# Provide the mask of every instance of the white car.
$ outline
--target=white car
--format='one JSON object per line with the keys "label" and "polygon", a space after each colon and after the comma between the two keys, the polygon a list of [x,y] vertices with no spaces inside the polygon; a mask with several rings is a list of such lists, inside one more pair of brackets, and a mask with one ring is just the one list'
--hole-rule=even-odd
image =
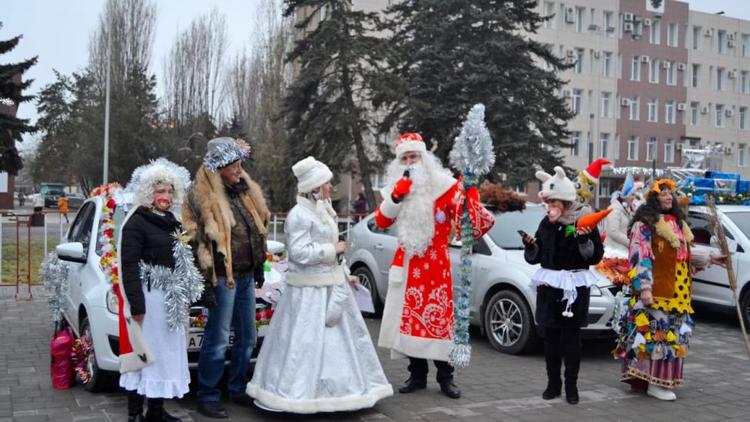
{"label": "white car", "polygon": [[[736,205],[717,205],[719,220],[723,226],[732,255],[732,262],[737,278],[737,292],[746,326],[750,323],[750,265],[750,206]],[[692,298],[693,302],[726,309],[734,312],[735,304],[732,292],[729,285],[729,277],[726,269],[719,266],[712,266],[693,275]],[[711,223],[710,210],[705,206],[689,206],[688,223],[694,235],[696,248],[707,248],[718,252],[714,228]]]}
{"label": "white car", "polygon": [[[472,258],[472,294],[470,308],[471,324],[479,327],[488,337],[493,347],[500,352],[515,354],[523,352],[535,344],[538,337],[534,319],[535,291],[529,288],[530,277],[540,266],[528,264],[525,260],[523,247],[518,229],[534,234],[545,213],[543,206],[529,203],[523,212],[495,213],[496,225],[474,245]],[[347,260],[354,275],[358,275],[361,283],[371,291],[376,309],[381,308],[386,296],[388,272],[397,244],[394,227],[384,230],[376,228],[373,213],[353,227]],[[602,277],[596,286],[592,286],[588,325],[583,332],[586,337],[615,336],[611,326],[614,307],[614,295],[619,289]],[[452,272],[455,281],[458,274],[460,247],[451,245]]]}
{"label": "white car", "polygon": [[[112,290],[111,282],[102,270],[100,263],[101,254],[98,239],[102,217],[103,198],[97,196],[90,198],[84,202],[69,228],[64,242],[57,246],[56,251],[59,259],[68,263],[68,292],[62,306],[63,317],[78,336],[91,342],[92,348],[87,360],[91,379],[83,385],[90,391],[98,391],[111,388],[116,383],[119,367],[118,301]],[[196,363],[203,335],[203,330],[200,323],[195,324],[196,318],[200,319],[205,313],[202,307],[192,307],[191,312],[191,325],[188,343],[188,352],[191,365]],[[256,322],[258,329],[258,339],[253,355],[253,359],[259,349],[273,311],[268,303],[258,300],[256,304]],[[285,246],[278,242],[268,241],[269,250],[275,254],[282,254]],[[124,218],[124,212],[118,207],[114,215],[115,226],[118,227]]]}

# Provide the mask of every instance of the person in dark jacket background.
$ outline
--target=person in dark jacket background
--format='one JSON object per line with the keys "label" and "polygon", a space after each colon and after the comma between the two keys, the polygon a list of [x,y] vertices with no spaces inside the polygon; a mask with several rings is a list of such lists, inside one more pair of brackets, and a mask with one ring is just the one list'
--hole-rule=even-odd
{"label": "person in dark jacket background", "polygon": [[203,279],[194,264],[191,250],[181,239],[181,225],[172,211],[179,208],[189,177],[187,170],[161,158],[149,165],[136,169],[127,190],[134,193],[133,206],[122,224],[118,251],[122,280],[120,288],[124,302],[124,318],[127,323],[127,342],[140,343],[135,353],[120,353],[121,367],[120,386],[128,391],[128,422],[142,421],[144,396],[148,399],[148,408],[145,417],[145,421],[176,421],[181,420],[164,411],[163,399],[179,398],[189,391],[190,376],[188,366],[185,329],[189,320],[188,309],[190,304],[199,298],[203,289]]}
{"label": "person in dark jacket background", "polygon": [[603,256],[603,245],[597,228],[576,228],[576,221],[589,212],[590,208],[573,207],[576,196],[574,183],[565,176],[562,167],[555,167],[555,176],[539,170],[536,175],[543,183],[539,196],[547,206],[547,216],[541,221],[534,237],[525,234],[523,240],[525,247],[525,260],[531,264],[540,264],[541,268],[532,276],[531,287],[536,289],[536,320],[543,330],[546,368],[548,380],[547,386],[542,395],[543,399],[549,400],[560,396],[562,387],[561,370],[563,359],[565,364],[565,384],[566,402],[576,404],[579,400],[577,381],[580,364],[580,329],[587,325],[590,289],[597,279],[588,270],[589,266],[597,264]]}

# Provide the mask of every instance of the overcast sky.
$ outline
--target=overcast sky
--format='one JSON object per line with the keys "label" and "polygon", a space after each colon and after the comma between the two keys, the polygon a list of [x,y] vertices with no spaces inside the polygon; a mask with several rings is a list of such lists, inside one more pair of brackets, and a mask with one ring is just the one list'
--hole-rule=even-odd
{"label": "overcast sky", "polygon": [[[33,95],[43,86],[54,80],[53,68],[67,75],[86,66],[88,58],[88,43],[90,35],[96,27],[98,17],[104,5],[105,0],[2,0],[0,40],[4,40],[23,33],[23,39],[14,51],[0,56],[2,63],[16,62],[34,56],[39,56],[39,62],[27,72],[24,77],[36,80],[28,92]],[[230,52],[227,57],[233,57],[235,51],[241,50],[253,37],[252,30],[255,26],[255,14],[261,4],[270,0],[158,0],[157,4],[157,23],[150,70],[157,75],[157,90],[162,85],[161,70],[163,59],[168,52],[177,33],[185,29],[195,17],[207,13],[214,7],[226,16]],[[746,0],[690,0],[690,9],[713,13],[724,11],[726,16],[750,20],[750,2]],[[37,116],[34,104],[21,104],[18,116],[35,120]],[[33,142],[24,142],[21,148],[29,147]]]}

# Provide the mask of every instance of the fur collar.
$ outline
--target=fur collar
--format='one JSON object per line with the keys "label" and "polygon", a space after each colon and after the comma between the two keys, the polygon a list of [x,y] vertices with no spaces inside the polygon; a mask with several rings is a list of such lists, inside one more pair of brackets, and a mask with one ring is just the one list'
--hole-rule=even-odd
{"label": "fur collar", "polygon": [[332,243],[335,244],[338,239],[338,226],[336,222],[336,214],[331,205],[331,201],[324,201],[320,200],[315,202],[302,196],[297,196],[297,203],[301,206],[315,213],[320,219],[323,224],[329,226],[332,234]]}
{"label": "fur collar", "polygon": [[[657,235],[668,241],[670,245],[675,249],[679,249],[681,245],[680,239],[678,235],[674,230],[672,225],[665,220],[662,215],[654,226]],[[685,222],[683,220],[681,230],[686,244],[691,244],[694,239],[692,232]]]}

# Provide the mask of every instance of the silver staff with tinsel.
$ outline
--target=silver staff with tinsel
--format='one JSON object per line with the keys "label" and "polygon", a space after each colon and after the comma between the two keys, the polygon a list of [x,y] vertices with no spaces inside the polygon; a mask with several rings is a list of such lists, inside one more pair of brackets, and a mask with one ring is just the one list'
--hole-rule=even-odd
{"label": "silver staff with tinsel", "polygon": [[48,308],[52,322],[57,323],[61,322],[63,317],[62,312],[64,298],[67,294],[69,287],[67,279],[68,267],[67,263],[59,259],[55,252],[51,252],[45,258],[41,265],[40,272],[40,277],[44,286],[48,293]]}
{"label": "silver staff with tinsel", "polygon": [[[484,121],[485,113],[485,108],[483,104],[476,104],[471,109],[460,133],[456,138],[449,156],[451,167],[463,173],[462,184],[465,193],[472,187],[476,187],[480,176],[487,174],[494,165],[495,161],[492,139]],[[449,358],[451,365],[458,368],[464,368],[468,366],[471,355],[471,347],[469,343],[469,314],[471,291],[471,254],[474,241],[473,230],[466,196],[461,207],[461,238],[462,242],[458,284],[454,286],[454,314],[455,326],[452,349]]]}

